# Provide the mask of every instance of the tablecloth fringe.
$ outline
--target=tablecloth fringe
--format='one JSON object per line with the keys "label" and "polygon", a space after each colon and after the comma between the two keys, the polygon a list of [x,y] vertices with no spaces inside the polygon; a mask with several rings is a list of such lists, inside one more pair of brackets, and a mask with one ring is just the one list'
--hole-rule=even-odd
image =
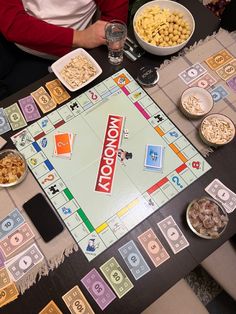
{"label": "tablecloth fringe", "polygon": [[22,294],[34,284],[41,279],[42,276],[46,276],[50,273],[48,272],[51,271],[58,267],[60,264],[64,262],[65,258],[66,257],[67,257],[74,252],[78,251],[78,245],[75,243],[71,245],[71,246],[60,252],[52,258],[47,261],[43,260],[40,264],[35,266],[30,272],[30,274],[26,274],[22,279],[15,283],[20,293]]}

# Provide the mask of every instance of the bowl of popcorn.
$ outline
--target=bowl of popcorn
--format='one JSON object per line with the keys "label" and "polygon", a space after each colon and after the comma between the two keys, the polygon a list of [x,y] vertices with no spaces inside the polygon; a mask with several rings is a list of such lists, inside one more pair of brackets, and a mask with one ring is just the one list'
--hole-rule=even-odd
{"label": "bowl of popcorn", "polygon": [[186,216],[187,222],[191,230],[200,237],[207,239],[215,239],[220,237],[226,228],[229,220],[228,215],[225,210],[223,206],[218,202],[212,198],[205,196],[198,199],[193,200],[187,207]]}
{"label": "bowl of popcorn", "polygon": [[9,187],[18,184],[23,181],[27,174],[27,165],[26,161],[24,157],[21,153],[16,150],[12,149],[5,149],[1,151],[0,152],[0,187]]}
{"label": "bowl of popcorn", "polygon": [[102,72],[101,68],[92,56],[83,49],[82,48],[78,48],[65,55],[53,63],[51,67],[54,73],[67,89],[73,92],[85,86],[91,82],[99,76]]}
{"label": "bowl of popcorn", "polygon": [[195,87],[190,87],[188,88],[182,93],[180,101],[179,107],[182,112],[187,118],[194,119],[198,119],[209,113],[213,107],[214,103],[212,96],[209,91],[203,88],[194,86]]}
{"label": "bowl of popcorn", "polygon": [[134,34],[138,42],[142,48],[152,54],[162,56],[169,55],[177,52],[185,46],[192,36],[195,29],[195,22],[193,17],[189,10],[177,2],[165,0],[155,0],[147,3],[140,7],[135,14],[133,21]]}
{"label": "bowl of popcorn", "polygon": [[206,116],[202,121],[200,125],[199,132],[202,141],[208,145],[218,147],[216,146],[221,146],[227,144],[232,141],[235,136],[235,126],[231,119],[224,115],[222,114],[214,113]]}

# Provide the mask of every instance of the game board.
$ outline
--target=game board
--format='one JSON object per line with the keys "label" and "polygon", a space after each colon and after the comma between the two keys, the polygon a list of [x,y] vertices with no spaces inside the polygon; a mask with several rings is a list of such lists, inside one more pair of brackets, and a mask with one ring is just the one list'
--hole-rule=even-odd
{"label": "game board", "polygon": [[[200,154],[129,74],[125,68],[26,128],[12,137],[13,141],[17,148],[25,157],[29,167],[74,238],[89,261],[96,257],[120,238],[155,211],[208,171],[211,167]],[[73,149],[70,158],[62,158],[54,155],[54,134],[68,132],[74,135]],[[162,146],[163,150],[163,163],[161,169],[148,169],[144,166],[145,162],[145,152],[147,144]],[[129,158],[121,158],[125,153],[129,153]]]}

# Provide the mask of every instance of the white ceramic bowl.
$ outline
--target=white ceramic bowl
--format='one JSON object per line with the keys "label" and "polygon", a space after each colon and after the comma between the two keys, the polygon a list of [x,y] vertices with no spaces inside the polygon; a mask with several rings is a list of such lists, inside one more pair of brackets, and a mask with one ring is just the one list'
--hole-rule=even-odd
{"label": "white ceramic bowl", "polygon": [[[73,92],[82,88],[91,82],[95,79],[102,73],[102,69],[101,68],[91,55],[83,49],[82,48],[78,48],[65,55],[53,63],[51,67],[54,73],[57,77],[63,84],[69,90]],[[70,61],[78,55],[80,55],[87,59],[95,68],[96,70],[94,75],[84,82],[78,86],[73,87],[62,77],[60,73],[64,67],[70,63]]]}
{"label": "white ceramic bowl", "polygon": [[[134,32],[136,39],[142,48],[148,52],[152,54],[161,56],[170,55],[175,53],[182,49],[188,42],[192,36],[194,32],[195,28],[195,23],[194,19],[192,15],[188,9],[182,5],[174,1],[164,0],[154,0],[156,1],[151,1],[145,4],[138,9],[134,16],[133,23]],[[177,11],[183,14],[183,19],[189,24],[191,32],[188,38],[183,42],[177,45],[173,46],[164,47],[153,45],[142,39],[135,29],[135,25],[137,17],[146,9],[149,7],[153,7],[154,6],[158,6],[162,9],[167,8],[172,12],[173,11]]]}
{"label": "white ceramic bowl", "polygon": [[[202,121],[199,129],[199,133],[202,140],[202,141],[208,145],[218,147],[216,146],[221,146],[227,144],[232,141],[235,136],[235,126],[231,119],[224,115],[222,114],[214,113],[206,116]],[[223,136],[224,132],[222,132],[222,127],[229,132],[227,137]],[[221,122],[216,125],[216,121],[220,121]],[[211,136],[209,135],[207,134],[211,134]]]}
{"label": "white ceramic bowl", "polygon": [[[27,164],[25,159],[23,155],[21,153],[14,149],[5,149],[0,151],[0,161],[1,165],[0,176],[1,180],[0,181],[0,187],[9,187],[18,184],[23,181],[27,174],[28,170]],[[12,164],[16,162],[12,163],[11,158],[12,156],[18,158],[22,163],[22,167],[23,169],[18,171],[18,176],[16,176],[14,180],[9,180],[10,176],[14,175],[11,170],[10,164]],[[9,158],[8,165],[4,162],[4,163],[1,161],[5,158],[6,160],[7,156]]]}
{"label": "white ceramic bowl", "polygon": [[210,92],[203,88],[194,86],[195,87],[190,87],[188,88],[182,93],[179,106],[180,110],[182,111],[185,116],[191,119],[198,119],[209,113],[213,107],[214,102]]}

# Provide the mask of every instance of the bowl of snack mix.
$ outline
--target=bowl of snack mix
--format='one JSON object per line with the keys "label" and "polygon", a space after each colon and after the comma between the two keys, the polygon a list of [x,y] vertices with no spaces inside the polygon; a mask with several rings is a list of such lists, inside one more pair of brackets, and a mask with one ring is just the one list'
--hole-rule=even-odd
{"label": "bowl of snack mix", "polygon": [[21,153],[16,150],[12,149],[5,149],[1,151],[0,152],[0,187],[9,187],[18,184],[23,181],[27,174],[27,170],[28,170],[26,161],[24,157]]}
{"label": "bowl of snack mix", "polygon": [[209,113],[213,107],[214,103],[213,99],[210,93],[210,92],[203,88],[194,86],[195,87],[190,87],[188,88],[182,93],[180,101],[179,107],[182,112],[187,118],[194,119],[198,119]]}
{"label": "bowl of snack mix", "polygon": [[135,37],[142,48],[152,54],[162,56],[169,55],[177,52],[185,46],[193,35],[195,28],[195,22],[193,16],[187,8],[175,1],[161,0],[154,1],[151,1],[145,4],[138,9],[134,16],[133,25]]}
{"label": "bowl of snack mix", "polygon": [[72,92],[78,90],[91,82],[95,79],[102,73],[102,69],[91,55],[82,48],[78,48],[65,55],[53,63],[51,67],[54,73],[66,88]]}
{"label": "bowl of snack mix", "polygon": [[191,230],[197,235],[202,238],[209,239],[216,239],[220,237],[226,228],[228,223],[228,215],[221,204],[212,198],[205,196],[201,198],[193,200],[187,207],[186,216],[187,222]]}
{"label": "bowl of snack mix", "polygon": [[214,113],[206,116],[202,121],[199,129],[199,133],[201,138],[204,143],[208,145],[218,147],[216,146],[221,146],[227,144],[232,141],[235,136],[235,126],[231,119],[224,115],[222,114]]}

